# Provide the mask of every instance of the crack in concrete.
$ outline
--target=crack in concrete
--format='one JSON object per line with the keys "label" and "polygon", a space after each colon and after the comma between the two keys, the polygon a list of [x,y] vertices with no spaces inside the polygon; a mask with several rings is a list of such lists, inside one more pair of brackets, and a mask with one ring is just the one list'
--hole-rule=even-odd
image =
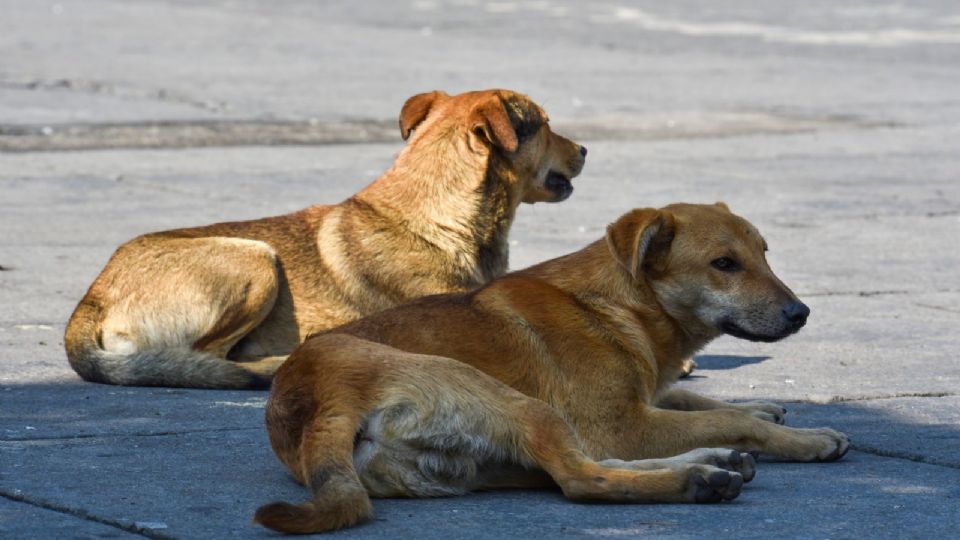
{"label": "crack in concrete", "polygon": [[929,218],[943,217],[947,217],[960,216],[960,210],[946,210],[944,211],[928,212],[924,215]]}
{"label": "crack in concrete", "polygon": [[[907,295],[932,294],[955,293],[960,291],[960,289],[946,288],[928,291],[894,290],[876,290],[854,291],[827,291],[799,293],[803,297],[822,297],[845,296],[871,297],[878,296]],[[926,308],[931,306],[922,306]]]}
{"label": "crack in concrete", "polygon": [[828,291],[809,293],[801,293],[800,296],[811,297],[851,296],[868,297],[890,295],[899,295],[914,294],[914,291],[900,290],[873,290],[871,291]]}
{"label": "crack in concrete", "polygon": [[954,309],[938,305],[913,302],[913,305],[924,308],[951,313],[960,314],[960,309]]}
{"label": "crack in concrete", "polygon": [[132,437],[158,437],[184,435],[198,433],[209,433],[243,431],[260,430],[263,426],[252,427],[216,428],[173,431],[118,433],[92,434],[80,434],[64,436],[13,437],[13,438],[8,437],[0,438],[0,443],[36,442],[53,441],[65,441],[95,439],[125,438]]}
{"label": "crack in concrete", "polygon": [[18,490],[9,490],[0,488],[0,496],[13,501],[75,517],[82,520],[101,524],[133,534],[156,540],[163,540],[174,539],[174,536],[160,533],[153,529],[139,526],[135,523],[122,520],[117,520],[97,515],[82,509],[70,507],[28,495]]}
{"label": "crack in concrete", "polygon": [[851,443],[849,447],[853,450],[877,456],[904,460],[931,465],[945,467],[955,469],[960,469],[960,463],[955,463],[937,458],[933,458],[909,452],[887,450],[868,445],[855,443]]}
{"label": "crack in concrete", "polygon": [[819,405],[860,401],[867,401],[893,399],[908,398],[929,398],[952,397],[960,396],[960,393],[944,391],[936,391],[932,392],[905,392],[889,394],[880,394],[868,396],[832,396],[822,399],[806,399],[784,400],[783,403],[796,403],[815,404]]}
{"label": "crack in concrete", "polygon": [[150,89],[127,85],[120,85],[103,81],[65,78],[53,79],[40,79],[31,78],[18,80],[0,80],[0,88],[33,91],[68,91],[77,93],[99,95],[107,95],[124,99],[142,99],[187,105],[191,107],[214,112],[220,112],[229,109],[229,105],[222,101],[202,100],[194,98],[183,92],[164,88]]}

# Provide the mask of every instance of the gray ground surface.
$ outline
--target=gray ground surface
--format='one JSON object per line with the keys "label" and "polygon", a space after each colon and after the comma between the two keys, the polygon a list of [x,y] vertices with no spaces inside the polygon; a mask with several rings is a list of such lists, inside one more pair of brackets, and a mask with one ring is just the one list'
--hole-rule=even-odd
{"label": "gray ground surface", "polygon": [[46,2],[0,0],[0,408],[0,538],[163,536],[198,538],[274,536],[249,524],[253,510],[264,501],[305,497],[270,452],[262,425],[264,393],[109,387],[83,383],[68,369],[61,336],[70,311],[118,244],[144,231],[288,212],[311,203],[339,201],[383,172],[402,143],[392,127],[403,100],[414,92],[503,86],[523,90],[545,105],[558,129],[581,138],[591,151],[573,198],[564,204],[523,207],[513,231],[512,266],[519,267],[578,248],[601,235],[606,224],[631,207],[723,199],[765,232],[773,266],[814,310],[806,330],[781,344],[753,344],[724,337],[709,346],[685,387],[727,399],[772,399],[788,403],[790,425],[835,427],[850,434],[855,448],[841,463],[813,465],[766,462],[739,499],[726,505],[573,505],[554,492],[496,492],[443,500],[375,501],[376,521],[335,536],[396,538],[595,537],[950,537],[960,530],[960,251],[960,9],[954,1],[668,2],[304,2],[103,0]]}

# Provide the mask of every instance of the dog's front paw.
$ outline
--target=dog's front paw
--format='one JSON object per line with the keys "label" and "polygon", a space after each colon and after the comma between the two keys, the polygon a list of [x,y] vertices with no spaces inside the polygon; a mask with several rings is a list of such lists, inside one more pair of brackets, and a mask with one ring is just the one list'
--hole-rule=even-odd
{"label": "dog's front paw", "polygon": [[736,404],[739,409],[759,419],[782,425],[784,423],[787,410],[779,404],[767,401],[751,401]]}
{"label": "dog's front paw", "polygon": [[709,465],[692,465],[688,467],[687,494],[687,501],[701,503],[713,503],[736,498],[740,493],[744,480],[741,474]]}
{"label": "dog's front paw", "polygon": [[804,450],[795,458],[804,461],[813,461],[822,462],[839,460],[846,454],[849,448],[849,439],[845,434],[829,428],[812,428],[796,430],[804,434]]}
{"label": "dog's front paw", "polygon": [[814,431],[818,431],[823,438],[828,439],[823,450],[817,454],[817,461],[835,461],[841,459],[847,452],[849,448],[849,439],[844,433],[828,428],[819,428]]}

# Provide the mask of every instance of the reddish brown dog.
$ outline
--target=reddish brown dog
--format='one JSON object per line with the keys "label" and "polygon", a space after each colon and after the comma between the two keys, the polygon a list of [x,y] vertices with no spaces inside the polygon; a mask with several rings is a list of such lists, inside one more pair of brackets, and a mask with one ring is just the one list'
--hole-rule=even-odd
{"label": "reddish brown dog", "polygon": [[508,233],[519,203],[566,200],[573,188],[569,180],[580,173],[587,150],[551,131],[544,111],[526,96],[501,89],[451,96],[437,91],[408,99],[400,115],[401,135],[409,141],[390,170],[358,194],[337,205],[317,205],[289,215],[148,234],[120,246],[79,304],[66,328],[65,345],[70,364],[84,379],[111,384],[232,388],[265,387],[276,368],[306,336],[424,295],[474,289],[507,271]]}
{"label": "reddish brown dog", "polygon": [[556,483],[569,498],[654,502],[703,502],[734,498],[755,469],[748,452],[759,451],[798,461],[836,460],[845,454],[847,437],[831,429],[799,429],[782,426],[783,408],[768,402],[728,404],[672,388],[685,358],[722,333],[753,340],[774,342],[803,327],[809,311],[771,271],[765,259],[766,242],[752,225],[720,204],[633,210],[609,226],[606,237],[578,252],[502,277],[474,292],[422,298],[308,339],[278,372],[267,406],[267,425],[273,449],[295,477],[310,489],[313,499],[303,504],[274,503],[258,509],[255,521],[284,532],[316,532],[352,525],[371,516],[369,497],[449,495],[474,489]]}

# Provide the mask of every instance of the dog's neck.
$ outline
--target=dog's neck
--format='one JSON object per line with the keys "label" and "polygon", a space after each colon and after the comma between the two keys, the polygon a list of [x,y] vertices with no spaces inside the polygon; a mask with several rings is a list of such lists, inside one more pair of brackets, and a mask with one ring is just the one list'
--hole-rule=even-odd
{"label": "dog's neck", "polygon": [[455,267],[453,279],[470,288],[481,285],[504,273],[508,264],[508,247],[507,236],[515,215],[519,195],[511,192],[506,177],[513,172],[496,155],[475,152],[464,137],[437,136],[429,137],[427,132],[423,137],[415,137],[399,155],[391,169],[355,196],[385,217],[401,225],[402,229],[422,240],[426,249],[435,250],[447,258]]}
{"label": "dog's neck", "polygon": [[670,313],[645,278],[636,279],[616,261],[606,242],[602,239],[577,252],[543,263],[522,272],[544,280],[564,291],[574,295],[617,333],[628,349],[643,357],[636,360],[652,363],[656,370],[658,388],[673,383],[679,375],[683,361],[691,356],[720,334],[701,323],[677,313]]}

